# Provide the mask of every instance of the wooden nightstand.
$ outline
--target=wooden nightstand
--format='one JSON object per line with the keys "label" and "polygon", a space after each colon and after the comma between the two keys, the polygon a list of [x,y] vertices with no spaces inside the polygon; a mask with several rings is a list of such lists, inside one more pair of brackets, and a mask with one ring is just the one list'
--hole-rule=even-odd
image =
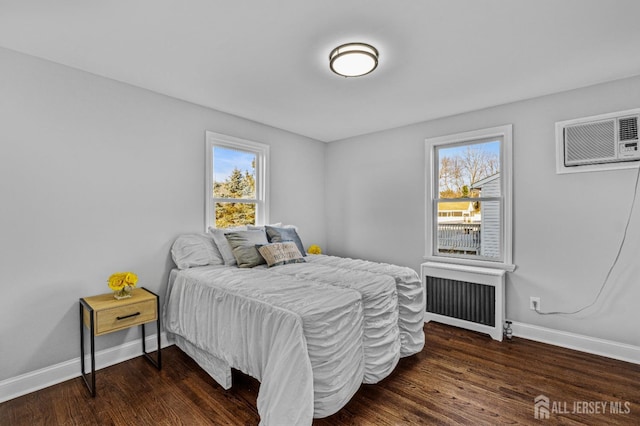
{"label": "wooden nightstand", "polygon": [[[95,382],[95,336],[98,336],[140,325],[142,333],[142,346],[143,354],[159,371],[161,367],[161,346],[160,311],[159,296],[144,288],[135,288],[132,293],[132,298],[116,300],[111,293],[88,297],[79,299],[80,325],[81,371],[82,377],[93,398],[96,393]],[[157,341],[156,360],[147,353],[145,343],[145,324],[154,321],[157,325]],[[90,331],[91,371],[91,382],[90,384],[85,369],[84,329],[85,325]]]}

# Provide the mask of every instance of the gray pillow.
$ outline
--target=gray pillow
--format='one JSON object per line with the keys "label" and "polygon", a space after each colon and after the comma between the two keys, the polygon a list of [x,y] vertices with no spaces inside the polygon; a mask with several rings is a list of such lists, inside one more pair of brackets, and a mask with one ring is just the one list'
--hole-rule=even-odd
{"label": "gray pillow", "polygon": [[226,233],[225,236],[231,248],[231,250],[236,260],[238,267],[243,268],[251,268],[258,265],[266,263],[264,259],[257,250],[256,245],[263,245],[268,243],[265,232],[261,230],[248,230],[246,231],[241,231]]}
{"label": "gray pillow", "polygon": [[210,265],[220,265],[224,264],[223,259],[214,242],[210,234],[185,234],[177,237],[171,248],[171,255],[174,262],[179,269],[187,269],[191,267]]}
{"label": "gray pillow", "polygon": [[266,231],[269,241],[273,243],[291,241],[295,243],[302,256],[306,256],[305,250],[300,238],[297,233],[295,228],[291,227],[292,228],[271,227],[273,226],[265,226]]}
{"label": "gray pillow", "polygon": [[230,232],[243,231],[247,229],[245,225],[241,227],[229,228],[209,228],[209,231],[212,235],[217,248],[223,259],[224,264],[229,266],[236,265],[236,260],[234,256],[227,240],[225,234]]}

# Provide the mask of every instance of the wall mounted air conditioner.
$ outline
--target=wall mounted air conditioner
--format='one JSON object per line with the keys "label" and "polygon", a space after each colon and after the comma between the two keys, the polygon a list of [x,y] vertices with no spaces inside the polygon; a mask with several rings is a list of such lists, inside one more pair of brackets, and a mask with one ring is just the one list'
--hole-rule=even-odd
{"label": "wall mounted air conditioner", "polygon": [[556,165],[557,173],[567,173],[619,169],[636,167],[640,165],[640,155],[638,135],[638,121],[640,117],[640,108],[625,111],[564,121],[556,123]]}

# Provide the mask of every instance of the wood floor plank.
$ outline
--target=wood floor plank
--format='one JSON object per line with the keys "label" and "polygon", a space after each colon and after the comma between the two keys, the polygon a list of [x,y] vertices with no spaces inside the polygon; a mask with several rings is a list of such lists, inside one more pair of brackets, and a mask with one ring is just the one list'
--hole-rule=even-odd
{"label": "wood floor plank", "polygon": [[[335,415],[313,421],[316,426],[357,425],[543,424],[534,418],[534,398],[539,395],[548,396],[553,411],[545,424],[583,425],[640,425],[640,366],[518,338],[502,343],[491,340],[488,336],[436,323],[425,324],[426,348],[417,355],[401,359],[395,371],[378,384],[361,386],[350,402]],[[141,357],[100,370],[96,375],[97,397],[91,398],[81,379],[77,378],[0,404],[0,425],[256,425],[259,421],[256,405],[259,383],[255,379],[233,370],[233,388],[225,390],[174,345],[163,350],[163,370],[159,372]],[[595,402],[608,403],[605,413],[573,412],[576,407]]]}

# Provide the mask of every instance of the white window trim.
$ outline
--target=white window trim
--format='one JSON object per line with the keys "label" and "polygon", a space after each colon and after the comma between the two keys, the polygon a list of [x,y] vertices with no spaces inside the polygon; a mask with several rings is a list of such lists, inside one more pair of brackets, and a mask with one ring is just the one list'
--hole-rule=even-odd
{"label": "white window trim", "polygon": [[206,131],[205,150],[206,165],[205,178],[205,233],[210,227],[215,229],[215,220],[209,220],[215,216],[215,205],[213,195],[213,187],[214,183],[213,170],[213,157],[212,153],[215,146],[244,151],[248,151],[256,154],[256,225],[263,225],[269,223],[269,175],[268,171],[269,159],[269,145],[257,142],[242,139],[209,131]]}
{"label": "white window trim", "polygon": [[[490,268],[514,271],[516,267],[513,263],[513,156],[512,139],[513,125],[507,125],[443,136],[425,139],[425,156],[426,160],[425,175],[425,251],[424,259],[429,261]],[[445,256],[434,253],[433,237],[434,233],[434,215],[433,200],[435,195],[434,172],[438,166],[435,162],[435,147],[457,143],[466,143],[488,138],[502,137],[501,158],[501,180],[503,197],[504,201],[502,215],[502,237],[503,259],[499,261],[480,260]]]}

